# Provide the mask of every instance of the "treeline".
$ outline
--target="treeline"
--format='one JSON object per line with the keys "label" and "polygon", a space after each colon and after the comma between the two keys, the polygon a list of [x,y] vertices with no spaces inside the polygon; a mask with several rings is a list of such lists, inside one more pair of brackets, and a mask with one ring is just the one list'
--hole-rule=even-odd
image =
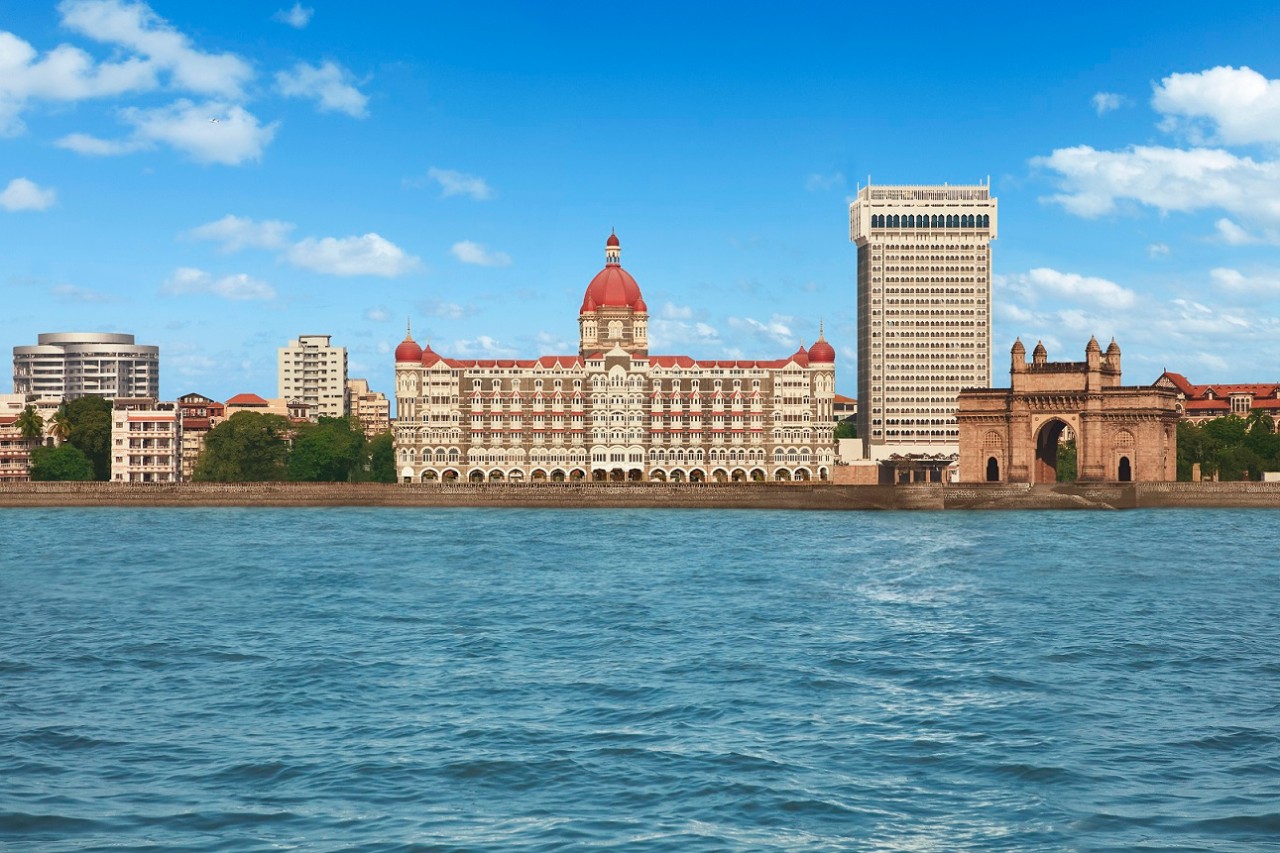
{"label": "treeline", "polygon": [[367,440],[357,419],[349,417],[335,418],[321,417],[318,423],[294,424],[283,416],[253,412],[238,412],[209,431],[192,479],[205,482],[255,482],[278,481],[319,482],[395,482],[393,435],[389,431]]}
{"label": "treeline", "polygon": [[1212,479],[1215,475],[1220,481],[1261,480],[1264,471],[1280,471],[1280,436],[1274,432],[1270,415],[1262,410],[1254,410],[1246,417],[1231,415],[1211,420],[1199,425],[1188,422],[1179,422],[1177,440],[1177,476],[1179,481],[1191,481],[1194,463],[1199,463],[1201,479]]}
{"label": "treeline", "polygon": [[[87,396],[62,404],[51,418],[48,431],[59,444],[55,446],[35,445],[31,451],[31,479],[40,481],[61,480],[108,480],[110,475],[111,431],[112,404],[100,396]],[[39,440],[44,433],[43,417],[30,405],[19,418],[19,426],[24,437],[30,440]]]}

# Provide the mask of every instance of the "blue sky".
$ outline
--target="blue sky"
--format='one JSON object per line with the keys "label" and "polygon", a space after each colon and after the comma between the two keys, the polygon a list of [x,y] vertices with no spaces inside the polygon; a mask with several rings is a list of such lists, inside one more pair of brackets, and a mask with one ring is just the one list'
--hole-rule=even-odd
{"label": "blue sky", "polygon": [[390,393],[393,349],[411,318],[416,339],[455,357],[525,357],[576,352],[576,312],[612,227],[650,308],[652,351],[705,357],[779,357],[815,340],[820,319],[838,354],[838,391],[856,393],[855,249],[847,240],[847,203],[860,183],[973,183],[990,177],[1000,204],[1000,237],[995,243],[995,384],[1004,384],[1011,341],[1044,339],[1052,359],[1079,359],[1090,334],[1122,343],[1127,382],[1150,383],[1166,366],[1199,381],[1280,381],[1280,57],[1274,46],[1280,11],[1274,4],[1083,4],[1034,12],[1025,4],[509,4],[193,3],[74,0],[10,5],[0,20],[0,347],[31,344],[42,331],[125,331],[161,348],[163,397],[197,391],[221,399],[246,390],[274,397],[276,349],[298,334],[329,334],[349,351],[351,373]]}

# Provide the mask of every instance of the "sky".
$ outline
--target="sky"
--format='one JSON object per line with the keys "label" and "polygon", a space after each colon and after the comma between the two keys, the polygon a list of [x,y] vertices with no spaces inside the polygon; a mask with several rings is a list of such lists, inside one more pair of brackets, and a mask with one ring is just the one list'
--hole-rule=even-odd
{"label": "sky", "polygon": [[300,334],[327,334],[349,353],[350,373],[392,396],[393,350],[407,330],[445,356],[475,358],[577,353],[577,311],[613,229],[649,307],[651,352],[709,358],[780,358],[824,335],[837,349],[837,391],[856,395],[856,250],[848,238],[848,205],[860,185],[990,182],[999,203],[999,238],[993,243],[994,385],[1007,384],[1007,352],[1015,337],[1045,343],[1052,360],[1081,360],[1089,336],[1121,343],[1126,384],[1149,384],[1167,367],[1198,383],[1280,381],[1280,13],[1274,2],[1105,4],[637,3],[220,2],[24,1],[0,14],[0,348],[33,344],[41,331],[124,331],[161,348],[161,396],[276,394],[276,350]]}

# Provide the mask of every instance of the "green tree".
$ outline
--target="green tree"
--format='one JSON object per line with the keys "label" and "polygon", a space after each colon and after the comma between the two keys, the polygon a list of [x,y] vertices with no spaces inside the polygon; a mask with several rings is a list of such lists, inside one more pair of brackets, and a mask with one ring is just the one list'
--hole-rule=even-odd
{"label": "green tree", "polygon": [[110,478],[111,427],[112,404],[100,396],[85,396],[64,404],[61,409],[65,410],[65,416],[70,425],[67,441],[80,450],[89,460],[94,470],[94,479],[106,481]]}
{"label": "green tree", "polygon": [[43,418],[33,405],[27,405],[17,418],[15,423],[24,439],[31,441],[38,439],[42,435],[44,424]]}
{"label": "green tree", "polygon": [[56,447],[37,446],[31,450],[31,479],[37,481],[88,481],[94,479],[94,471],[90,462],[83,452],[71,444],[64,444]]}
{"label": "green tree", "polygon": [[1056,466],[1056,482],[1075,482],[1078,476],[1077,451],[1075,438],[1058,443]]}
{"label": "green tree", "polygon": [[365,440],[361,426],[354,418],[346,417],[335,418],[321,417],[316,425],[303,425],[296,434],[288,464],[289,480],[309,482],[345,482],[359,479],[366,465]]}
{"label": "green tree", "polygon": [[848,438],[858,438],[856,421],[841,421],[836,424],[834,437],[837,439]]}
{"label": "green tree", "polygon": [[285,480],[288,454],[287,436],[291,427],[287,418],[277,415],[243,411],[235,414],[209,431],[205,439],[204,448],[197,462],[193,477],[196,481],[213,482],[253,482]]}
{"label": "green tree", "polygon": [[60,406],[50,420],[50,432],[55,441],[60,444],[66,442],[69,438],[71,431],[71,422],[67,415],[65,406]]}
{"label": "green tree", "polygon": [[397,479],[394,452],[394,438],[392,432],[385,432],[376,436],[368,442],[368,479],[374,482],[385,483],[394,483]]}
{"label": "green tree", "polygon": [[1190,481],[1194,463],[1199,463],[1201,467],[1201,477],[1209,479],[1217,472],[1217,452],[1220,445],[1219,441],[1207,433],[1199,426],[1188,421],[1180,421],[1177,426],[1177,478],[1181,481]]}

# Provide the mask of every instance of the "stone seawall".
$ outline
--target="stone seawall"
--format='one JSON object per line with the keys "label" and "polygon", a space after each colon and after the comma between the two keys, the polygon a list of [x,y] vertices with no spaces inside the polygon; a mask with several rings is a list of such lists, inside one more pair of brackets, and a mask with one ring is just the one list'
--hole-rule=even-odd
{"label": "stone seawall", "polygon": [[1202,507],[1280,508],[1280,483],[1156,483],[1037,486],[1009,484],[921,484],[902,486],[811,484],[664,484],[660,483],[420,484],[407,485],[276,483],[232,484],[193,483],[157,485],[46,482],[0,484],[0,508],[39,507],[177,507],[224,506],[318,507],[339,506],[436,507],[659,508],[786,509],[799,510],[1108,509]]}

